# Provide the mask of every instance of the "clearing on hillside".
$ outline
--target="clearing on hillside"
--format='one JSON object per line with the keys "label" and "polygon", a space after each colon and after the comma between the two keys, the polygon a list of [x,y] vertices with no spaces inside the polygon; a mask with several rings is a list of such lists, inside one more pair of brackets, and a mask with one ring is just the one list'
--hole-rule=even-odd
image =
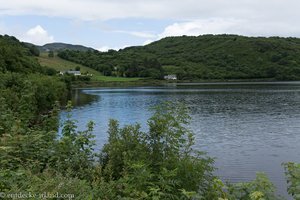
{"label": "clearing on hillside", "polygon": [[85,66],[83,65],[68,61],[58,57],[59,56],[54,55],[54,57],[48,57],[48,53],[41,53],[41,54],[38,58],[39,63],[43,66],[49,67],[59,71],[75,70],[76,67],[80,67],[81,74],[82,73],[86,73],[93,74],[92,79],[92,81],[98,81],[113,82],[117,82],[136,81],[142,79],[140,78],[129,78],[121,77],[103,76],[100,72],[93,69]]}

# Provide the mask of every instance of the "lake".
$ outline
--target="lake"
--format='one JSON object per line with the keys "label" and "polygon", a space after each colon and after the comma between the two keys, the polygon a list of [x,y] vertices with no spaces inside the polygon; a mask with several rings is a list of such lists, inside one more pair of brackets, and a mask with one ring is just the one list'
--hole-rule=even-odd
{"label": "lake", "polygon": [[[144,130],[147,126],[146,122],[153,112],[148,109],[164,101],[183,102],[189,107],[192,120],[189,128],[195,133],[196,139],[195,148],[207,152],[210,156],[215,158],[215,166],[219,169],[215,172],[223,179],[234,182],[254,180],[256,172],[260,171],[265,172],[277,187],[279,194],[286,196],[286,181],[284,175],[284,170],[281,164],[289,161],[300,162],[300,82],[263,82],[261,83],[231,83],[171,84],[159,87],[132,87],[112,88],[80,89],[74,90],[73,96],[76,107],[72,110],[73,118],[78,120],[78,128],[82,131],[89,120],[93,120],[96,124],[94,134],[96,135],[97,149],[100,149],[107,140],[107,127],[109,119],[118,119],[121,125],[136,123],[141,123]],[[67,113],[61,112],[61,122],[65,119]]]}

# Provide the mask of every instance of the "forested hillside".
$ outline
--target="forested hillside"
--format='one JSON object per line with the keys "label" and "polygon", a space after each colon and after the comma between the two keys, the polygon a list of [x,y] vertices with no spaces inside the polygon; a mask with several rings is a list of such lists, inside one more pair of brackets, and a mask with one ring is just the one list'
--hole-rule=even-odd
{"label": "forested hillside", "polygon": [[94,50],[93,48],[82,46],[84,45],[75,45],[63,43],[49,43],[42,46],[37,46],[37,47],[41,52],[54,51],[64,50],[69,49],[67,50],[83,51]]}
{"label": "forested hillside", "polygon": [[43,69],[36,60],[33,55],[38,54],[38,50],[33,46],[28,46],[23,43],[19,42],[15,37],[7,36],[8,35],[2,36],[0,34],[0,72],[5,72],[7,71],[24,73],[41,72],[43,71]]}
{"label": "forested hillside", "polygon": [[262,37],[248,37],[233,35],[205,35],[196,37],[192,36],[170,37],[163,39],[145,46],[127,48],[117,51],[111,50],[107,52],[90,51],[84,52],[66,50],[57,54],[62,58],[91,67],[107,75],[122,76],[127,76],[131,77],[135,76],[142,77],[162,78],[163,74],[177,74],[178,78],[184,80],[215,79],[262,79],[285,80],[300,80],[300,39],[296,38],[288,38],[272,37],[268,38]]}

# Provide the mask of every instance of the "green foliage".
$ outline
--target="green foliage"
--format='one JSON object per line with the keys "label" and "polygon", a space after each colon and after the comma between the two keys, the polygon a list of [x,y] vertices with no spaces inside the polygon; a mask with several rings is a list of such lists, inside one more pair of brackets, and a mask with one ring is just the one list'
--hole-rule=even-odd
{"label": "green foliage", "polygon": [[155,114],[148,120],[149,132],[144,132],[140,130],[140,125],[131,125],[120,128],[117,121],[111,119],[109,127],[109,139],[102,152],[100,162],[103,169],[104,178],[108,181],[114,181],[121,182],[123,189],[119,190],[118,195],[130,198],[137,199],[141,198],[148,199],[185,199],[189,195],[205,197],[206,193],[210,188],[213,177],[212,173],[213,169],[212,164],[213,160],[207,157],[201,152],[194,151],[191,147],[193,143],[193,135],[186,127],[189,119],[186,108],[181,105],[167,104],[155,108]]}
{"label": "green foliage", "polygon": [[39,56],[40,55],[40,51],[39,50],[35,45],[28,43],[22,43],[23,45],[24,46],[28,48],[31,55],[35,56]]}
{"label": "green foliage", "polygon": [[58,72],[54,69],[49,67],[45,67],[45,74],[49,76],[52,76],[57,75]]}
{"label": "green foliage", "polygon": [[[40,67],[37,62],[27,55],[28,51],[24,45],[14,38],[6,36],[0,36],[0,43],[4,44],[0,47],[0,51],[5,52],[4,56],[5,64],[9,59],[13,65],[20,66],[17,68],[13,68],[6,64],[6,73],[0,73],[0,136],[0,169],[15,170],[22,166],[30,167],[34,171],[44,170],[46,162],[51,153],[51,150],[58,126],[58,111],[57,102],[65,100],[66,89],[64,83],[55,78],[48,77],[40,74],[31,74],[28,72],[40,72]],[[7,71],[17,71],[12,73]]]}
{"label": "green foliage", "polygon": [[[1,81],[2,92],[7,89],[6,94],[12,93],[9,97],[13,97],[22,91],[27,92],[19,100],[20,107],[15,110],[4,95],[0,99],[1,103],[0,166],[0,191],[8,193],[29,192],[37,194],[67,194],[72,195],[73,199],[165,199],[244,200],[272,200],[279,199],[274,193],[275,189],[265,175],[259,173],[256,179],[248,183],[244,183],[224,185],[220,180],[213,176],[213,160],[201,152],[194,151],[192,147],[194,138],[192,133],[186,128],[189,118],[186,108],[181,105],[167,103],[154,109],[154,114],[148,121],[149,131],[142,131],[139,124],[130,125],[120,128],[116,120],[111,120],[109,127],[109,138],[100,155],[100,162],[97,162],[97,155],[94,150],[94,144],[92,132],[93,122],[89,123],[85,131],[77,131],[76,122],[72,120],[70,114],[64,124],[61,135],[57,136],[57,108],[43,117],[44,123],[29,126],[28,122],[38,118],[42,113],[34,111],[38,106],[35,94],[38,90],[30,85],[30,79],[22,79],[23,75],[7,74]],[[289,188],[289,192],[297,199],[298,177],[299,166],[295,164],[288,164],[288,178],[292,183]],[[67,110],[73,108],[68,103]],[[11,80],[12,75],[19,78]]]}
{"label": "green foliage", "polygon": [[71,69],[76,69],[76,67],[80,67],[80,70],[82,74],[93,74],[93,76],[98,76],[102,75],[101,73],[91,68],[72,62],[62,59],[57,56],[56,56],[53,58],[49,58],[47,53],[42,53],[38,58],[39,63],[44,67],[52,68],[53,69],[57,71],[67,71]]}
{"label": "green foliage", "polygon": [[295,200],[299,200],[300,198],[300,164],[294,163],[288,162],[290,163],[284,163],[285,171],[287,179],[288,185],[289,183],[288,189],[288,193],[293,196]]}
{"label": "green foliage", "polygon": [[207,198],[205,199],[213,199],[224,200],[228,200],[228,195],[225,189],[227,188],[226,186],[220,179],[216,178],[215,178],[212,183],[212,187],[211,188],[208,192]]}
{"label": "green foliage", "polygon": [[[52,170],[46,170],[41,173],[32,173],[32,171],[24,169],[20,169],[15,171],[0,170],[0,188],[1,192],[8,194],[26,194],[37,195],[36,197],[26,198],[27,199],[55,199],[49,197],[56,195],[65,195],[63,199],[85,200],[89,200],[94,199],[92,195],[93,190],[87,181],[76,178],[71,178],[68,176],[64,176]],[[3,187],[5,183],[6,187]],[[61,199],[59,196],[57,199]],[[11,199],[10,197],[6,199]]]}
{"label": "green foliage", "polygon": [[53,51],[49,51],[48,56],[49,58],[53,58],[54,56],[54,52]]}
{"label": "green foliage", "polygon": [[0,167],[3,169],[16,169],[22,166],[30,166],[34,170],[38,171],[44,169],[49,156],[50,156],[56,135],[56,131],[58,127],[58,110],[57,103],[59,100],[63,100],[66,92],[64,84],[56,79],[40,75],[27,75],[12,73],[7,73],[5,74],[0,74],[1,81],[0,84],[1,119],[0,124]]}
{"label": "green foliage", "polygon": [[300,40],[296,38],[288,38],[272,37],[268,38],[260,37],[246,37],[234,35],[203,35],[196,37],[192,36],[172,37],[168,37],[145,46],[139,47],[131,47],[117,51],[101,52],[91,51],[83,52],[66,50],[59,53],[58,56],[65,59],[88,66],[101,72],[105,75],[127,76],[130,77],[136,76],[141,77],[162,78],[162,74],[176,74],[179,79],[184,80],[215,79],[262,79],[285,80],[300,80]]}
{"label": "green foliage", "polygon": [[[256,180],[246,183],[232,184],[226,185],[213,175],[213,160],[204,153],[193,150],[194,138],[193,134],[187,127],[190,118],[185,106],[178,104],[166,103],[154,108],[154,114],[148,121],[148,131],[142,131],[140,125],[136,124],[120,127],[117,120],[110,120],[108,142],[103,148],[99,155],[94,150],[93,122],[88,123],[86,130],[82,131],[77,130],[76,122],[69,115],[62,128],[62,132],[58,134],[58,124],[59,102],[66,101],[66,83],[70,83],[72,76],[67,76],[60,79],[39,74],[39,65],[34,66],[35,61],[27,48],[14,38],[6,36],[0,36],[0,51],[6,54],[0,54],[0,65],[5,73],[0,72],[0,191],[7,193],[30,192],[36,194],[69,194],[74,199],[127,199],[166,199],[237,200],[273,200],[279,198],[274,194],[275,188],[265,175],[258,174]],[[295,199],[299,199],[299,164],[286,163],[285,167],[289,186],[288,191]],[[290,62],[288,60],[282,61],[288,54],[273,56],[274,63],[281,59],[282,64]],[[266,45],[261,45],[260,52],[266,52],[270,47]],[[269,68],[270,75],[275,73],[273,68]],[[67,107],[68,112],[72,108],[69,103]],[[116,54],[114,50],[108,54]],[[152,60],[152,67],[156,61]],[[91,54],[98,52],[87,52]],[[41,197],[30,199],[41,199]]]}
{"label": "green foliage", "polygon": [[250,182],[233,184],[230,184],[227,189],[228,189],[228,199],[232,199],[233,200],[237,199],[242,200],[270,200],[283,199],[275,194],[275,188],[266,175],[262,173],[257,173],[256,179]]}
{"label": "green foliage", "polygon": [[[93,168],[93,164],[95,160],[95,154],[93,148],[94,144],[92,132],[94,124],[93,122],[88,123],[87,130],[83,131],[77,131],[75,121],[71,120],[70,114],[68,114],[68,118],[65,122],[63,126],[61,137],[56,141],[55,146],[55,153],[51,159],[51,167],[55,169],[59,172],[63,174],[67,172],[71,176],[89,180],[93,179],[91,178],[91,172]],[[67,106],[68,111],[71,107],[70,101]]]}
{"label": "green foliage", "polygon": [[76,71],[80,71],[80,67],[78,66],[76,66],[75,69]]}
{"label": "green foliage", "polygon": [[[34,194],[54,194],[58,193],[75,195],[77,199],[92,199],[92,190],[91,186],[92,176],[94,169],[94,155],[92,137],[91,132],[93,124],[89,124],[86,131],[74,131],[75,124],[72,120],[67,121],[63,129],[62,136],[58,137],[57,133],[58,129],[58,101],[64,101],[66,92],[65,84],[58,79],[38,74],[2,73],[0,75],[0,181],[0,191],[7,193],[19,193],[30,192]],[[40,198],[31,198],[34,199],[42,199]]]}
{"label": "green foliage", "polygon": [[58,78],[54,78],[37,74],[25,75],[14,73],[7,73],[5,74],[0,74],[1,80],[0,84],[1,96],[3,97],[10,108],[20,115],[17,116],[26,114],[31,115],[37,118],[37,114],[43,114],[47,112],[52,108],[56,101],[65,101],[65,95],[66,91],[64,83],[60,82]]}
{"label": "green foliage", "polygon": [[20,42],[14,37],[6,36],[8,35],[2,36],[0,34],[0,72],[4,72],[9,71],[14,72],[31,73],[38,72],[42,73],[44,71],[43,70],[37,61],[32,55],[34,55],[38,53],[33,48],[23,44]]}
{"label": "green foliage", "polygon": [[83,81],[87,82],[91,80],[93,81],[114,82],[119,82],[136,81],[140,79],[141,78],[116,77],[118,76],[122,76],[115,71],[112,75],[114,76],[103,76],[100,72],[88,67],[65,60],[56,56],[53,58],[49,58],[47,54],[43,53],[38,57],[38,59],[39,63],[44,67],[46,75],[57,75],[59,71],[67,71],[71,69],[76,69],[80,68],[81,74],[84,76],[74,77],[61,77],[65,80],[68,79],[68,81],[79,79],[78,81]]}
{"label": "green foliage", "polygon": [[96,51],[85,51],[87,52],[79,51],[74,51],[66,50],[58,53],[58,56],[64,59],[80,64],[90,67],[100,72],[106,76],[131,77],[150,77],[160,79],[163,77],[164,72],[162,67],[160,63],[156,58],[144,56],[143,57],[137,56],[131,57],[133,56],[124,55],[120,56],[119,52],[111,51],[107,53],[103,53]]}

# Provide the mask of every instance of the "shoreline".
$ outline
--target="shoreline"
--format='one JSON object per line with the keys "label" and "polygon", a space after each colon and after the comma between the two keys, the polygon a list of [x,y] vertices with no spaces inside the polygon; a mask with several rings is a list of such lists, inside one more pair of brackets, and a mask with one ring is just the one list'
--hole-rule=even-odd
{"label": "shoreline", "polygon": [[87,88],[108,87],[127,87],[134,86],[132,87],[147,86],[161,86],[173,84],[176,85],[192,85],[201,84],[205,85],[222,84],[244,84],[248,83],[252,84],[255,83],[259,84],[278,83],[296,83],[300,81],[298,80],[287,80],[265,79],[230,79],[224,80],[220,79],[210,80],[183,80],[171,81],[161,80],[147,79],[149,80],[129,81],[128,82],[122,81],[112,81],[114,82],[108,81],[98,81],[80,82],[76,82],[72,83],[72,89],[77,88]]}

